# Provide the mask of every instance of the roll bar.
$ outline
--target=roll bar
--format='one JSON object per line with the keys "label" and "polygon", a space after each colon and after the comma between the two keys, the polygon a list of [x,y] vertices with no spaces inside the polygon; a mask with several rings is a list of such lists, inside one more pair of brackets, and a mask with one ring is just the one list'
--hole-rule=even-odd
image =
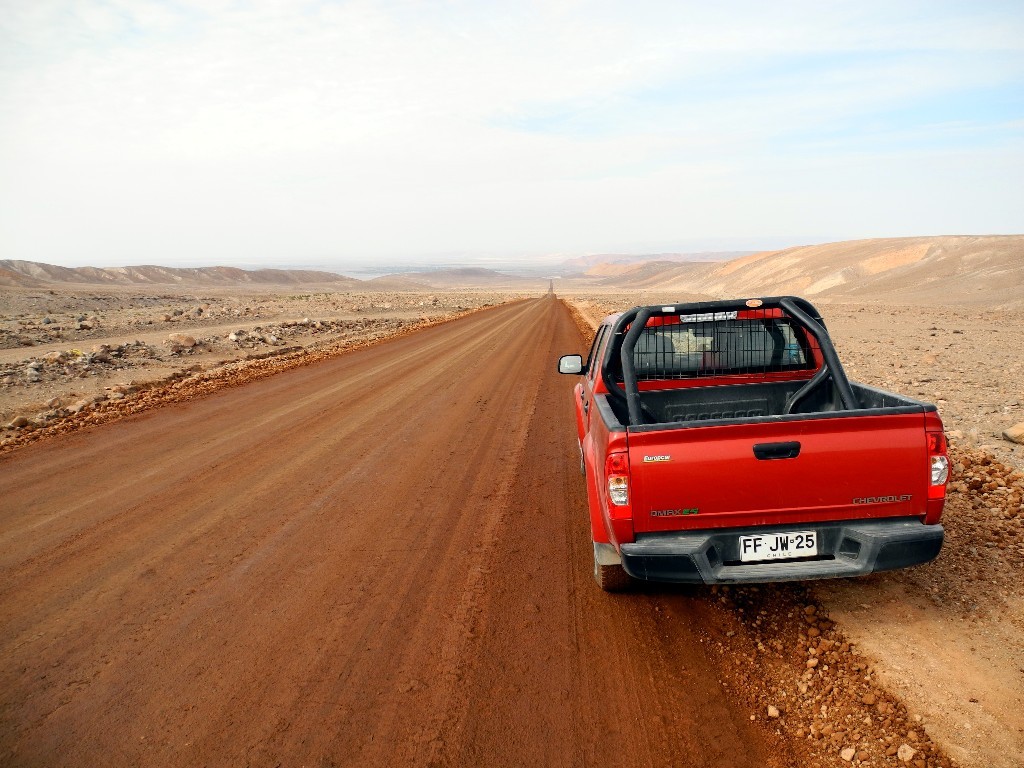
{"label": "roll bar", "polygon": [[[833,380],[844,408],[855,411],[860,405],[839,360],[820,313],[805,299],[793,296],[755,298],[634,307],[621,314],[612,327],[612,343],[609,352],[601,362],[601,376],[610,395],[626,404],[630,426],[643,424],[642,406],[634,363],[634,347],[651,317],[693,314],[697,315],[729,311],[781,309],[802,326],[817,342],[823,357],[822,371],[813,378],[816,383],[824,380],[826,371]],[[614,379],[612,362],[616,359],[616,344],[623,377],[622,386]],[[807,392],[802,390],[798,393],[801,397]]]}

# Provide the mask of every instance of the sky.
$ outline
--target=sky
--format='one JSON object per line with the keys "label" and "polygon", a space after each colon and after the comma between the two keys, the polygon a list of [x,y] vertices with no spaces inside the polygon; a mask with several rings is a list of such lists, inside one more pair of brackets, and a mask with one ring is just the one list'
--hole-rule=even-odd
{"label": "sky", "polygon": [[0,257],[76,266],[228,264],[383,269],[389,265],[546,263],[583,254],[753,250],[867,237],[1024,233],[1024,1],[672,2],[499,1],[339,2],[213,0],[0,0]]}

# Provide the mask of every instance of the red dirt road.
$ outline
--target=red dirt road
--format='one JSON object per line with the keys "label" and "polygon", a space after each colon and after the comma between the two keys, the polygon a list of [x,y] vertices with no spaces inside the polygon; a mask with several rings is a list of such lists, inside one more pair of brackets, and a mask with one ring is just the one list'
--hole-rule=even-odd
{"label": "red dirt road", "polygon": [[591,765],[781,766],[793,763],[788,744],[766,735],[720,687],[721,671],[700,630],[713,616],[702,600],[676,594],[672,621],[655,609],[650,595],[608,596],[593,584],[584,486],[578,473],[568,378],[554,373],[557,354],[580,349],[579,334],[561,301],[542,299],[503,307],[209,397],[22,449],[0,459],[0,765]]}

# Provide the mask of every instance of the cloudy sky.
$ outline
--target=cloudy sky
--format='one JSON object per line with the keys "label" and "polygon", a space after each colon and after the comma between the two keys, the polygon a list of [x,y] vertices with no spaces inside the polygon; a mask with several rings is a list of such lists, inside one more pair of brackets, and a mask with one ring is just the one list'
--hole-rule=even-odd
{"label": "cloudy sky", "polygon": [[827,240],[899,235],[1024,232],[1024,2],[863,1],[848,2],[588,2],[584,0],[391,2],[276,0],[0,0],[0,257],[103,266],[138,263],[347,265],[539,259],[588,253],[753,249]]}

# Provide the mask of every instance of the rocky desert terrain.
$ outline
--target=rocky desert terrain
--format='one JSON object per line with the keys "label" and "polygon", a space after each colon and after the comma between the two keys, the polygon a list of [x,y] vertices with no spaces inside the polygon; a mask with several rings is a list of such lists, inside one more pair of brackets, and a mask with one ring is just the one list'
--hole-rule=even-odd
{"label": "rocky desert terrain", "polygon": [[[561,303],[540,283],[466,269],[420,281],[409,274],[367,283],[323,275],[185,275],[152,271],[85,273],[9,270],[0,293],[0,447],[11,508],[0,531],[4,633],[4,759],[15,765],[53,756],[114,754],[137,765],[190,760],[344,762],[343,755],[379,765],[392,754],[435,764],[469,764],[519,748],[524,761],[594,765],[625,743],[621,764],[674,764],[705,749],[708,764],[838,767],[1018,768],[1024,749],[1024,446],[1010,438],[1023,419],[1024,237],[1002,238],[916,238],[794,249],[713,264],[640,263],[555,282]],[[725,294],[730,273],[755,296],[805,291],[823,313],[850,378],[938,404],[954,463],[945,512],[946,546],[935,562],[905,571],[825,583],[706,589],[644,584],[627,596],[605,596],[591,582],[566,378],[552,375],[557,354],[584,350],[600,317],[631,306],[706,299]],[[572,749],[555,754],[537,734],[550,732]],[[377,520],[387,520],[396,535],[382,547]],[[325,717],[336,727],[314,733],[302,724]],[[119,496],[119,477],[144,478]],[[237,660],[263,671],[256,685]],[[390,483],[346,483],[388,475]],[[235,711],[263,713],[238,723]]]}
{"label": "rocky desert terrain", "polygon": [[278,357],[276,366],[318,350],[339,350],[385,338],[475,309],[529,295],[481,290],[447,291],[344,291],[321,284],[293,287],[272,283],[256,286],[191,285],[192,291],[175,291],[163,283],[141,291],[132,287],[49,283],[46,289],[0,286],[0,447],[31,438],[36,431],[75,414],[112,408],[116,402],[134,399],[153,387],[191,377],[208,379],[252,369],[256,362]]}

